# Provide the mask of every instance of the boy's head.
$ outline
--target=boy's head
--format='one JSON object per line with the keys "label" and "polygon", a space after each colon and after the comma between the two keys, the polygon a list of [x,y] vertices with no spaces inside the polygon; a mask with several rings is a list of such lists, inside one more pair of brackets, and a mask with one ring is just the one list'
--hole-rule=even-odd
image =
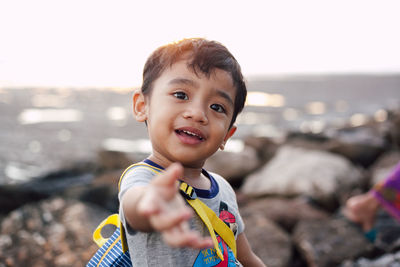
{"label": "boy's head", "polygon": [[240,66],[236,60],[226,47],[219,43],[214,41],[210,41],[200,38],[193,38],[191,39],[184,39],[180,41],[163,46],[154,51],[147,60],[144,67],[143,76],[143,83],[141,88],[143,95],[150,95],[155,80],[160,77],[163,71],[184,57],[188,57],[188,68],[192,69],[195,74],[200,73],[209,77],[215,69],[220,69],[229,73],[232,79],[234,87],[236,88],[236,95],[234,103],[234,110],[230,126],[231,127],[234,123],[238,114],[242,111],[245,102],[247,91]]}

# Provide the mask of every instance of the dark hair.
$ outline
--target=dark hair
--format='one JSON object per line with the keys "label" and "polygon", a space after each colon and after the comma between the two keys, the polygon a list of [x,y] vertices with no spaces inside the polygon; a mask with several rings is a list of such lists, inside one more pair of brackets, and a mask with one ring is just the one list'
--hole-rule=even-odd
{"label": "dark hair", "polygon": [[184,39],[180,41],[162,46],[157,49],[150,55],[145,64],[143,72],[143,82],[141,90],[144,95],[151,93],[153,83],[162,73],[166,68],[171,66],[178,61],[182,59],[182,56],[188,53],[190,58],[188,66],[193,69],[194,73],[200,71],[208,77],[214,69],[221,69],[231,74],[233,84],[236,88],[236,95],[234,103],[234,111],[230,127],[232,126],[235,121],[237,116],[243,109],[247,93],[246,87],[239,63],[225,46],[215,41],[211,41],[201,38],[192,38],[188,39]]}

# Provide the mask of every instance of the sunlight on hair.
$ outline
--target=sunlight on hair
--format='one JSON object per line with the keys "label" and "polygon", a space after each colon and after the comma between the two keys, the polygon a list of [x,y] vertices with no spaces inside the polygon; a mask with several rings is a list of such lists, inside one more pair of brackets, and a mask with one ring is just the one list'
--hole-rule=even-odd
{"label": "sunlight on hair", "polygon": [[269,94],[264,92],[252,91],[253,92],[248,92],[246,101],[246,105],[248,106],[252,106],[281,107],[285,105],[285,98],[283,95],[277,94]]}

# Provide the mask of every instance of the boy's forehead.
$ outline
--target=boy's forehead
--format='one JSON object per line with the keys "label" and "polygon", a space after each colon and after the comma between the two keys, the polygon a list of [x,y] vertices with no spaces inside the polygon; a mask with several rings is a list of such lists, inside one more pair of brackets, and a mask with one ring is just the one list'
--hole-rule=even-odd
{"label": "boy's forehead", "polygon": [[209,69],[208,72],[205,72],[200,69],[200,66],[194,65],[192,62],[193,58],[189,56],[187,57],[182,57],[178,60],[174,62],[168,67],[164,69],[160,76],[161,76],[165,73],[163,72],[174,70],[178,75],[178,72],[186,73],[189,72],[192,74],[196,75],[199,79],[205,78],[210,79],[211,77],[215,79],[218,75],[218,78],[223,78],[229,80],[230,83],[233,87],[233,79],[231,73],[225,70],[218,68],[214,67]]}
{"label": "boy's forehead", "polygon": [[196,66],[192,66],[190,61],[183,59],[174,63],[162,72],[160,76],[164,76],[169,84],[175,83],[175,84],[179,82],[194,85],[200,81],[205,80],[217,82],[220,85],[224,84],[223,88],[230,87],[234,88],[236,91],[231,74],[223,69],[215,68],[212,69],[207,73],[204,72],[197,67]]}

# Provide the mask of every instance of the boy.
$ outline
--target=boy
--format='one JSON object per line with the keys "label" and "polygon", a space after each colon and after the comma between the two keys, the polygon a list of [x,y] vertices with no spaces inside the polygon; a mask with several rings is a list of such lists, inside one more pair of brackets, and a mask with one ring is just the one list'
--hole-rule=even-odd
{"label": "boy", "polygon": [[[264,266],[260,259],[253,253],[243,232],[244,226],[238,210],[234,191],[224,179],[216,174],[211,174],[202,169],[206,159],[219,149],[223,149],[228,139],[234,134],[236,127],[233,125],[238,114],[243,108],[246,95],[246,88],[239,64],[226,48],[219,43],[198,38],[187,39],[158,48],[148,59],[144,67],[142,88],[133,95],[133,111],[137,121],[146,123],[149,136],[152,146],[152,153],[144,162],[152,167],[127,170],[122,180],[119,197],[120,201],[120,217],[124,225],[133,266],[230,266],[238,264],[224,240],[218,236],[219,246],[223,250],[224,261],[219,259],[208,231],[203,222],[185,202],[178,190],[178,180],[185,182],[193,187],[198,198],[214,211],[233,231],[236,239],[237,253],[237,260],[245,266]],[[166,171],[157,174],[151,171],[152,168]]]}

